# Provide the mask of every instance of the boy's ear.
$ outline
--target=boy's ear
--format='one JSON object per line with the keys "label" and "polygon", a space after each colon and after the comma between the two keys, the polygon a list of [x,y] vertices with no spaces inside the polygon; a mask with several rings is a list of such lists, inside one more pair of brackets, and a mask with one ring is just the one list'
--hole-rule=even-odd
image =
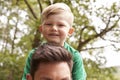
{"label": "boy's ear", "polygon": [[39,29],[39,31],[42,32],[42,26],[40,24]]}
{"label": "boy's ear", "polygon": [[32,80],[32,76],[29,74],[27,74],[26,77],[27,80]]}
{"label": "boy's ear", "polygon": [[72,35],[73,31],[74,33],[74,28],[72,27],[70,28],[68,33],[70,34],[68,35]]}

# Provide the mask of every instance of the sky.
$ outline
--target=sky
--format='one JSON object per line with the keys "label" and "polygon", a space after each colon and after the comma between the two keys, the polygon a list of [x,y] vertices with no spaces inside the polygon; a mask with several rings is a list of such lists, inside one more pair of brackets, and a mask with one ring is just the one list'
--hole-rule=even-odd
{"label": "sky", "polygon": [[[107,62],[104,66],[107,67],[112,67],[117,66],[115,67],[119,66],[120,68],[120,53],[114,51],[114,48],[111,46],[107,46],[106,48],[105,46],[104,52],[102,54],[98,54],[98,52],[97,51],[93,53],[94,57],[96,55],[102,56],[106,58]],[[94,61],[97,60],[92,56],[86,51],[87,52],[83,52],[81,53],[83,58],[89,58]],[[109,43],[106,41],[100,40],[102,41],[95,42],[95,44],[94,44],[96,47],[108,45]],[[108,43],[108,44],[107,45],[107,43]],[[119,45],[120,45],[120,44],[119,43]]]}
{"label": "sky", "polygon": [[[106,65],[107,67],[112,66],[120,66],[120,53],[115,52],[113,49],[114,48],[110,46],[105,48],[104,56],[106,57],[107,61]],[[120,1],[120,0],[95,0],[97,1],[96,5],[97,3],[97,6],[101,4],[107,6],[105,7],[110,7],[111,6],[113,2],[117,2],[119,5]],[[100,43],[99,44],[103,43],[101,44],[105,43],[104,44],[107,42],[102,42]],[[119,45],[120,47],[120,42]]]}
{"label": "sky", "polygon": [[98,7],[102,5],[107,6],[105,7],[109,7],[115,2],[119,3],[120,1],[120,0],[96,0],[96,3],[95,3]]}
{"label": "sky", "polygon": [[[105,66],[108,67],[116,66],[120,66],[120,53],[114,51],[114,48],[111,46],[107,46],[109,47],[106,47],[102,55],[102,56],[106,57],[107,62]],[[103,5],[109,8],[114,2],[118,2],[116,3],[120,4],[120,0],[96,0],[97,2],[92,5],[96,5],[97,7],[101,7]],[[102,40],[97,42],[93,45],[98,46],[100,46],[101,44],[101,46],[105,45],[109,45],[109,42],[107,42]],[[94,18],[92,19],[95,19],[93,24],[97,26],[98,26],[98,23],[101,25],[105,25],[103,24],[102,24],[100,20],[99,19],[94,17],[95,16],[91,16]],[[96,60],[94,58],[87,53],[84,54],[84,51],[82,54],[83,58],[87,57],[93,59],[91,60]],[[116,44],[116,45],[120,47],[120,43]],[[97,22],[95,22],[96,20]]]}

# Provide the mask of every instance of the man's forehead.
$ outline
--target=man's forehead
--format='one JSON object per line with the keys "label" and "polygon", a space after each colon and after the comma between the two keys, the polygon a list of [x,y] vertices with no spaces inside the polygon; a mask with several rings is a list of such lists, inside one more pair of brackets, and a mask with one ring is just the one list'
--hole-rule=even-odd
{"label": "man's forehead", "polygon": [[72,80],[68,77],[65,77],[58,79],[59,78],[55,79],[51,77],[43,76],[45,77],[41,77],[40,80]]}

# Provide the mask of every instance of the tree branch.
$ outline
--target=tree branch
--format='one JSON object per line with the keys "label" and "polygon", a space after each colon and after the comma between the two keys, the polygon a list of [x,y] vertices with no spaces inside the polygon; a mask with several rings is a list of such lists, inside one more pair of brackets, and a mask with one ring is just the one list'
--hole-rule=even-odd
{"label": "tree branch", "polygon": [[24,1],[32,14],[35,19],[38,19],[36,15],[35,14],[35,13],[30,5],[27,0],[24,0]]}
{"label": "tree branch", "polygon": [[16,34],[18,30],[18,28],[17,27],[19,22],[17,17],[17,21],[15,25],[15,30],[12,42],[11,46],[12,46],[11,50],[11,54],[15,53],[14,52],[14,48],[15,44]]}
{"label": "tree branch", "polygon": [[39,5],[40,12],[40,16],[42,12],[43,11],[42,6],[40,2],[40,0],[37,0]]}
{"label": "tree branch", "polygon": [[92,50],[97,49],[101,49],[105,47],[108,47],[109,45],[105,46],[97,47],[85,48],[87,49],[81,49],[81,51]]}
{"label": "tree branch", "polygon": [[107,28],[106,28],[100,32],[100,33],[88,38],[89,39],[83,40],[85,41],[80,41],[78,46],[77,50],[81,51],[82,47],[92,40],[96,38],[101,37],[114,28],[115,28],[120,19],[119,15],[118,17],[119,17],[117,21],[109,28],[108,28],[108,25],[110,24],[109,20],[107,25],[106,23],[106,26]]}

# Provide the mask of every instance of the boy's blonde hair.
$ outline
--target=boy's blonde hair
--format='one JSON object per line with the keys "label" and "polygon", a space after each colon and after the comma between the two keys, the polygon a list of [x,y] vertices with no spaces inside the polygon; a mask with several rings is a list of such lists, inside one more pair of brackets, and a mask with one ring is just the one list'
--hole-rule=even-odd
{"label": "boy's blonde hair", "polygon": [[57,3],[53,4],[45,8],[42,13],[41,18],[42,24],[44,20],[45,20],[51,15],[64,13],[68,16],[69,20],[70,27],[71,26],[72,26],[74,19],[73,13],[72,12],[68,5],[67,5],[64,3]]}

